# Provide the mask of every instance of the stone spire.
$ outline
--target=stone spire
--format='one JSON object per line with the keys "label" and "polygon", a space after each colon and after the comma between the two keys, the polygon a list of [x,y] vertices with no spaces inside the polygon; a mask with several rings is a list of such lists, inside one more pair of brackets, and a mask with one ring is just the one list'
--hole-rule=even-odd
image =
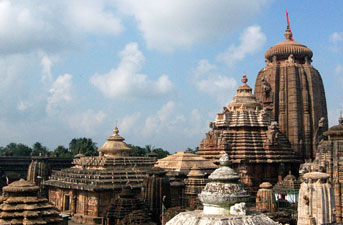
{"label": "stone spire", "polygon": [[38,185],[40,189],[39,194],[45,196],[43,197],[48,197],[47,189],[46,186],[42,185],[41,184],[48,179],[51,174],[51,168],[47,161],[47,158],[39,157],[34,157],[32,161],[29,166],[27,176],[27,181],[31,182],[33,184]]}
{"label": "stone spire", "polygon": [[237,89],[237,93],[234,97],[233,100],[227,107],[228,110],[243,111],[254,111],[257,109],[262,109],[262,105],[261,104],[257,102],[256,98],[252,93],[252,88],[247,84],[248,80],[246,75],[244,74],[241,80],[242,81],[242,85]]}
{"label": "stone spire", "polygon": [[186,177],[188,178],[184,180],[185,186],[185,194],[187,197],[188,206],[192,209],[195,209],[202,206],[198,199],[198,195],[202,190],[205,186],[208,181],[207,182],[206,176],[199,168],[195,163]]}
{"label": "stone spire", "polygon": [[317,151],[317,145],[320,140],[318,140],[322,133],[328,129],[326,100],[323,82],[321,76],[318,71],[311,65],[313,53],[308,47],[296,41],[291,40],[292,34],[290,30],[286,29],[285,36],[285,40],[271,47],[265,54],[266,65],[258,74],[255,85],[254,92],[255,96],[263,105],[266,110],[270,111],[272,115],[272,119],[278,122],[281,132],[285,134],[291,143],[298,157],[304,159],[313,159]]}
{"label": "stone spire", "polygon": [[129,184],[128,182],[127,185],[123,187],[122,191],[119,195],[119,198],[115,199],[115,200],[106,215],[107,219],[107,224],[120,224],[121,220],[123,219],[131,213],[138,210],[141,210],[141,215],[144,215],[144,217],[139,219],[143,220],[145,216],[145,218],[150,220],[151,222],[151,213],[147,208],[147,207],[143,201],[137,197],[131,188]]}
{"label": "stone spire", "polygon": [[119,157],[128,155],[128,154],[131,150],[131,149],[124,141],[125,139],[119,135],[119,130],[116,126],[113,131],[114,134],[113,135],[108,137],[106,142],[104,144],[98,151],[99,151],[99,155],[107,157]]}

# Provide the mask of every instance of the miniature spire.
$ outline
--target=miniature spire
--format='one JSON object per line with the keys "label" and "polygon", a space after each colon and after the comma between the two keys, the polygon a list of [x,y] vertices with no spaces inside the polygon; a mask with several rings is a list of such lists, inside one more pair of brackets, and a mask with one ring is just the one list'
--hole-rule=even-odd
{"label": "miniature spire", "polygon": [[114,132],[114,136],[119,136],[119,129],[116,127],[118,126],[116,126],[113,131]]}

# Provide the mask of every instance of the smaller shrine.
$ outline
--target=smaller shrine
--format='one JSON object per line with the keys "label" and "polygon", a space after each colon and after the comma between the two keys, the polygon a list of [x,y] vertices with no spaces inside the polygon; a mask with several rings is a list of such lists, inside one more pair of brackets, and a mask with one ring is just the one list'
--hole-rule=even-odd
{"label": "smaller shrine", "polygon": [[256,210],[262,212],[267,212],[271,213],[276,212],[277,208],[275,196],[272,189],[272,184],[268,182],[263,182],[260,186],[260,188],[257,193],[256,198]]}
{"label": "smaller shrine", "polygon": [[142,196],[143,180],[148,177],[148,171],[154,166],[154,159],[146,157],[135,157],[129,156],[131,150],[124,141],[125,139],[119,135],[119,129],[116,127],[111,135],[99,150],[99,156],[92,157],[88,157],[80,155],[73,160],[74,167],[57,171],[53,171],[49,180],[43,183],[49,188],[49,200],[60,210],[65,214],[72,215],[72,220],[78,223],[95,224],[103,224],[106,214],[112,203],[118,196],[128,181],[133,193],[138,196]]}
{"label": "smaller shrine", "polygon": [[201,141],[199,150],[197,154],[216,163],[223,153],[228,153],[233,168],[239,173],[242,183],[250,189],[257,191],[259,184],[265,181],[276,183],[279,177],[286,175],[287,171],[293,169],[295,173],[300,162],[296,157],[286,136],[279,131],[278,123],[272,120],[270,111],[264,109],[262,105],[252,93],[252,88],[247,84],[248,80],[244,74],[242,80],[242,85],[237,89],[237,93],[230,104],[224,108],[222,113],[218,113],[215,121],[210,123],[211,130],[206,133],[206,137]]}
{"label": "smaller shrine", "polygon": [[[147,206],[142,200],[138,198],[132,190],[128,183],[123,189],[118,198],[115,199],[111,206],[106,215],[106,219],[107,223],[105,224],[116,225],[125,224],[130,221],[133,222],[133,220],[137,222],[154,225],[154,222],[153,224],[151,211],[149,211]],[[132,213],[135,212],[136,217],[132,219]],[[140,215],[140,217],[137,216]]]}
{"label": "smaller shrine", "polygon": [[3,193],[0,199],[0,224],[6,225],[10,224],[15,225],[47,224],[48,225],[59,225],[64,224],[61,217],[59,215],[60,212],[45,198],[40,197],[38,193],[39,191],[39,187],[23,179],[21,179],[12,183],[7,186],[3,187]]}
{"label": "smaller shrine", "polygon": [[38,186],[40,188],[39,193],[41,195],[47,198],[48,196],[48,191],[46,187],[47,186],[42,185],[49,177],[51,174],[51,168],[48,162],[48,158],[38,156],[40,157],[32,157],[32,161],[29,166],[27,176],[27,181]]}
{"label": "smaller shrine", "polygon": [[199,195],[199,197],[204,206],[203,211],[199,210],[183,212],[179,214],[166,223],[167,225],[186,224],[198,225],[203,224],[230,225],[232,224],[239,225],[274,225],[279,224],[263,214],[251,214],[246,210],[245,203],[248,200],[249,196],[247,192],[239,181],[240,177],[234,170],[229,167],[229,158],[227,153],[220,158],[220,168],[216,169],[209,177],[209,181],[203,190]]}
{"label": "smaller shrine", "polygon": [[208,181],[205,174],[201,171],[197,165],[198,164],[194,164],[190,171],[187,175],[187,177],[184,181],[185,185],[185,196],[187,201],[186,206],[188,208],[192,210],[200,208],[202,208],[202,204],[199,200],[198,195],[203,189],[207,183]]}

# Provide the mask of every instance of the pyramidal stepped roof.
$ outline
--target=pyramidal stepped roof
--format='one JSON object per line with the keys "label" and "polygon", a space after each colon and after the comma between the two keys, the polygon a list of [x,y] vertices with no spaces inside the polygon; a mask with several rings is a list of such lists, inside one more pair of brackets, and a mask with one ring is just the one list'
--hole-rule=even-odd
{"label": "pyramidal stepped roof", "polygon": [[59,212],[46,198],[42,198],[38,196],[39,187],[32,184],[23,179],[14,182],[3,188],[3,194],[0,198],[0,224],[22,224],[26,225],[31,224],[48,224],[55,225],[62,224],[62,219],[59,215],[58,216]]}
{"label": "pyramidal stepped roof", "polygon": [[128,155],[128,154],[131,150],[131,149],[124,141],[125,139],[119,135],[119,130],[116,126],[113,131],[113,135],[109,136],[107,139],[107,140],[99,150],[100,155],[111,157],[118,157]]}
{"label": "pyramidal stepped roof", "polygon": [[186,152],[178,151],[180,152],[175,153],[157,161],[156,166],[164,169],[168,171],[174,171],[183,172],[186,176],[193,166],[196,164],[199,169],[200,170],[206,173],[212,171],[218,167],[213,163],[213,162],[195,154]]}

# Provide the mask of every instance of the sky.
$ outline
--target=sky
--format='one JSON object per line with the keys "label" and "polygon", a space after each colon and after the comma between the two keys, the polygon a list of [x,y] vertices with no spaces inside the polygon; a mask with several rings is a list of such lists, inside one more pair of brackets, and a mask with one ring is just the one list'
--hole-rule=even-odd
{"label": "sky", "polygon": [[336,125],[343,103],[342,89],[343,85],[343,1],[306,0],[302,1],[250,0],[144,0],[53,0],[49,1],[27,0],[0,0],[0,147],[12,142],[30,145],[38,141],[53,151],[58,145],[67,146],[72,138],[84,137],[91,138],[101,147],[117,123],[120,133],[128,143],[141,146],[149,144],[173,152],[197,147],[205,136],[210,121],[214,121],[217,113],[232,100],[243,74],[247,75],[249,85],[253,88],[258,71],[265,66],[264,53],[272,46],[283,40],[287,22],[284,10],[288,10],[294,39],[310,48],[314,53],[312,65],[320,72],[325,86],[330,126]]}

